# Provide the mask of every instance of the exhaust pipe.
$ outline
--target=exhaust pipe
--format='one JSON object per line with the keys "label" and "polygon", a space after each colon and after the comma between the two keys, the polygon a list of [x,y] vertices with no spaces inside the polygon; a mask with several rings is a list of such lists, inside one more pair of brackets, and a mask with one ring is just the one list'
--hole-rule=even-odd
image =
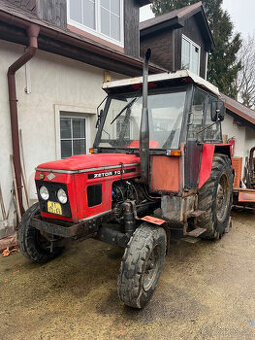
{"label": "exhaust pipe", "polygon": [[148,184],[149,180],[149,128],[148,105],[148,68],[149,60],[151,55],[151,51],[152,50],[148,49],[145,54],[144,60],[143,73],[143,105],[141,122],[140,131],[140,140],[139,147],[141,167],[141,182]]}

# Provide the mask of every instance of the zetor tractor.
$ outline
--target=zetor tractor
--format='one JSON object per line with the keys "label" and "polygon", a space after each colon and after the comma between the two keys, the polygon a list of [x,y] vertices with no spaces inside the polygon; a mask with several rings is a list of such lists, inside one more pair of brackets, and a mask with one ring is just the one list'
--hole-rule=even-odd
{"label": "zetor tractor", "polygon": [[145,57],[143,77],[105,83],[103,88],[108,94],[105,105],[99,116],[97,133],[91,154],[73,156],[69,158],[42,164],[36,168],[35,180],[39,202],[29,208],[23,216],[18,231],[18,242],[21,252],[34,262],[42,263],[51,260],[61,252],[63,238],[84,239],[92,238],[125,248],[118,280],[118,296],[124,304],[141,309],[150,299],[157,285],[167,250],[171,231],[177,231],[181,237],[200,237],[206,239],[219,239],[229,227],[232,200],[233,174],[231,158],[231,146],[222,143],[221,122],[224,118],[224,105],[219,98],[218,89],[203,79],[185,70],[169,73],[148,76],[148,62],[150,54],[149,49]]}

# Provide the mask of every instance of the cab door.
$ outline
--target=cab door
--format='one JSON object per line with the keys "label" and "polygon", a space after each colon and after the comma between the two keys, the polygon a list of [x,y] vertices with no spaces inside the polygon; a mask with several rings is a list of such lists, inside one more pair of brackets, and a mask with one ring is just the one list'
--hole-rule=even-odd
{"label": "cab door", "polygon": [[205,126],[205,121],[210,104],[210,98],[208,93],[197,87],[194,88],[192,103],[188,121],[188,127],[186,143],[185,149],[184,170],[184,181],[185,185],[184,186],[185,190],[191,190],[197,188],[199,179],[200,168],[201,158],[203,146],[203,130]]}

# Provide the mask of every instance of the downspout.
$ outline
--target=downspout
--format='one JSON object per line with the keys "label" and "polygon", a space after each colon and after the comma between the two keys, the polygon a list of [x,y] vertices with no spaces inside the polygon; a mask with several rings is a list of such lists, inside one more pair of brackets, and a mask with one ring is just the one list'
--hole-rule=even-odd
{"label": "downspout", "polygon": [[11,65],[8,70],[8,81],[9,95],[10,109],[11,127],[12,137],[13,155],[14,167],[18,193],[17,204],[19,204],[21,214],[25,213],[24,212],[22,193],[21,168],[20,148],[19,141],[18,114],[17,105],[16,86],[15,75],[17,71],[31,59],[32,59],[36,52],[38,48],[38,37],[40,29],[38,25],[32,24],[27,27],[27,32],[29,40],[29,45],[24,54]]}

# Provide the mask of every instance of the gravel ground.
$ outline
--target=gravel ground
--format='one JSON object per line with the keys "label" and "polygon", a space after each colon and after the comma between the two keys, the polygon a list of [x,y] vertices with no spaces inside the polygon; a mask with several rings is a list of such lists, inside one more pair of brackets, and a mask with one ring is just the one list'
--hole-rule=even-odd
{"label": "gravel ground", "polygon": [[149,305],[142,311],[133,310],[120,304],[116,292],[116,282],[123,250],[94,240],[70,244],[61,257],[47,264],[37,265],[31,263],[19,253],[0,258],[0,339],[138,339],[255,339],[255,286],[254,282],[255,264],[255,214],[244,212],[233,212],[233,229],[218,242],[203,241],[193,244],[180,241],[173,242],[165,263],[158,287]]}

